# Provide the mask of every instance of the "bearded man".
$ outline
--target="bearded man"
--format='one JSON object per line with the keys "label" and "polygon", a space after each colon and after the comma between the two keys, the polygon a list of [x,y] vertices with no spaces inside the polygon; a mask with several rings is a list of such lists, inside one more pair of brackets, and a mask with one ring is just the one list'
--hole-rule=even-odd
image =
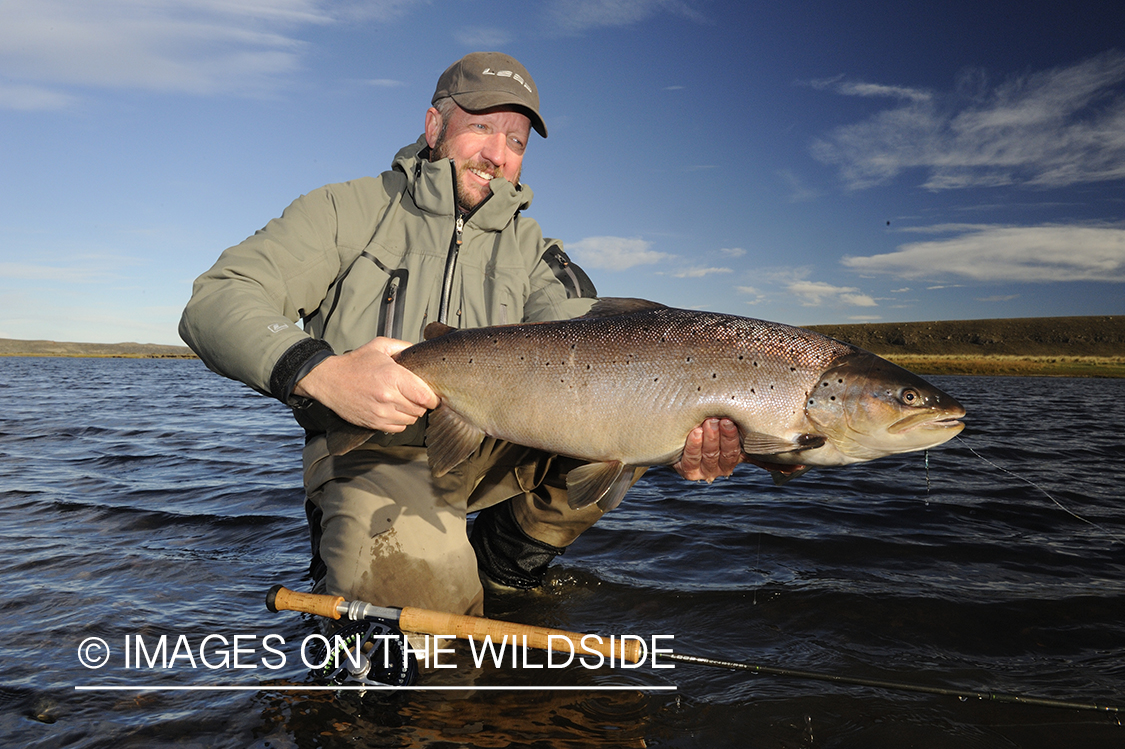
{"label": "bearded man", "polygon": [[[323,187],[297,199],[277,218],[245,241],[224,251],[214,266],[198,278],[180,324],[180,335],[208,366],[290,406],[307,435],[302,462],[312,549],[312,591],[388,606],[411,606],[477,616],[483,612],[484,584],[526,589],[540,585],[550,562],[603,514],[596,504],[578,511],[567,506],[565,476],[574,461],[487,437],[473,456],[438,480],[430,474],[424,443],[427,411],[440,403],[426,383],[395,362],[392,355],[421,339],[425,324],[438,320],[458,328],[570,318],[588,312],[597,293],[585,273],[566,257],[560,241],[544,238],[537,222],[524,216],[533,194],[519,179],[531,131],[548,136],[533,78],[517,60],[499,52],[469,53],[442,74],[426,115],[424,135],[397,153],[390,172]],[[729,474],[742,456],[734,424],[710,419],[690,434],[677,470],[692,481]],[[330,455],[324,433],[333,415],[378,432],[369,442],[342,456]],[[466,531],[468,513],[476,513],[471,540]]]}

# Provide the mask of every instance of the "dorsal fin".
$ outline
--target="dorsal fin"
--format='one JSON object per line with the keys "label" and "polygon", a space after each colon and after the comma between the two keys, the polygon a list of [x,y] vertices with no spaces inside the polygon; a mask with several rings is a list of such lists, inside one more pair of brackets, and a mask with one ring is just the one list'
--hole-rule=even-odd
{"label": "dorsal fin", "polygon": [[455,330],[455,328],[440,322],[435,321],[428,324],[423,331],[423,336],[424,340],[430,340],[441,336]]}
{"label": "dorsal fin", "polygon": [[669,309],[666,305],[648,300],[636,298],[619,298],[607,297],[601,299],[582,317],[592,318],[606,317],[653,310],[658,309]]}

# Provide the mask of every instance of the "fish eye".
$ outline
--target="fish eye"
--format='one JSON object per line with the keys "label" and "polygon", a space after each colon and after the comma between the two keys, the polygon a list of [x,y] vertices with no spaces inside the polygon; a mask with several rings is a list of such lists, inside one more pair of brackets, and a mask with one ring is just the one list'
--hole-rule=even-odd
{"label": "fish eye", "polygon": [[900,399],[905,405],[912,406],[921,401],[922,397],[915,389],[908,388],[903,390],[900,396]]}

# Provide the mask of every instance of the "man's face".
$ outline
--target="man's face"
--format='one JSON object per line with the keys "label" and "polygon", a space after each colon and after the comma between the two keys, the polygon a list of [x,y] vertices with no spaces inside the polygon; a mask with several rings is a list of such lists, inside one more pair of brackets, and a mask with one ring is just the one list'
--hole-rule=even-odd
{"label": "man's face", "polygon": [[426,137],[432,151],[431,160],[452,159],[455,167],[458,205],[465,211],[472,210],[491,194],[489,183],[493,177],[502,176],[513,184],[518,184],[524,154],[530,133],[530,120],[525,114],[506,108],[498,108],[472,113],[455,106],[444,123],[438,110],[431,107],[426,114]]}

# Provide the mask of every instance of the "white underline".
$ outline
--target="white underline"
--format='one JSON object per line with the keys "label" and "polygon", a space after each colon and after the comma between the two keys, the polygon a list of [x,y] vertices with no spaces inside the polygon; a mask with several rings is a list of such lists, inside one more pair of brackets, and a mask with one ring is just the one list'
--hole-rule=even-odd
{"label": "white underline", "polygon": [[603,685],[597,686],[416,686],[358,685],[328,686],[230,686],[226,685],[204,686],[114,685],[77,685],[73,688],[77,691],[452,691],[676,691],[677,686]]}

